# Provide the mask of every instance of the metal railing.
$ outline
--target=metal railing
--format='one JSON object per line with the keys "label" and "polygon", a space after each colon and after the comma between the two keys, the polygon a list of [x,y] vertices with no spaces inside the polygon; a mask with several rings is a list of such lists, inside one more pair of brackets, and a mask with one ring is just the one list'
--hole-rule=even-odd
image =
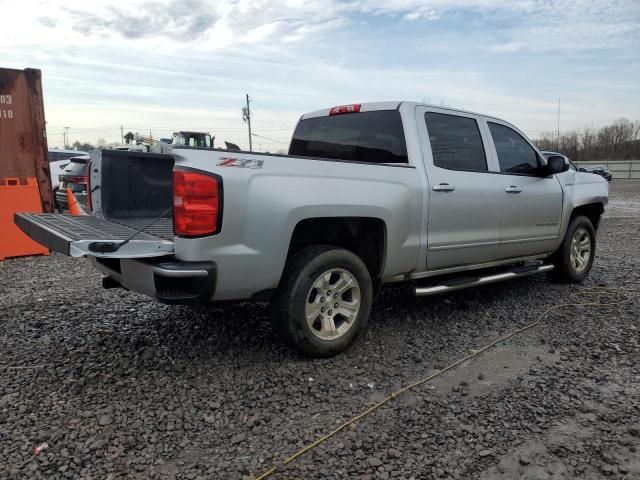
{"label": "metal railing", "polygon": [[584,161],[574,162],[578,167],[589,168],[597,166],[606,166],[612,174],[614,179],[640,179],[640,160],[602,160],[600,161]]}

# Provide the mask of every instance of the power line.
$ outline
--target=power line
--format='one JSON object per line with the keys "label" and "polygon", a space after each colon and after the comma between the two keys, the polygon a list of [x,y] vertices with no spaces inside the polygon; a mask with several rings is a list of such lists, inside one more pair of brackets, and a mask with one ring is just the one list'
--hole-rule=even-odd
{"label": "power line", "polygon": [[[232,133],[246,131],[244,127],[193,127],[189,128],[167,127],[141,126],[127,126],[126,130],[141,131],[147,131],[149,130],[172,133],[178,130],[189,131],[189,130],[198,131],[208,131],[216,133]],[[123,126],[90,127],[79,128],[69,127],[76,133],[109,132],[121,136]],[[295,124],[289,126],[279,125],[268,125],[260,128],[261,131],[272,131],[276,132],[283,131],[293,131]],[[65,134],[65,129],[62,127],[47,126],[47,130],[50,135]],[[253,110],[251,114],[253,118]]]}
{"label": "power line", "polygon": [[261,138],[269,140],[275,142],[287,145],[289,145],[289,142],[287,142],[264,136],[253,133],[252,132],[252,136]]}

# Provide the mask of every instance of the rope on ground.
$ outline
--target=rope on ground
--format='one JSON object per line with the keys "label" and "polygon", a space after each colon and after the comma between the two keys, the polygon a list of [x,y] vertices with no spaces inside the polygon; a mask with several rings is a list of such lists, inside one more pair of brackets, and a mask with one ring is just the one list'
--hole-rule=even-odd
{"label": "rope on ground", "polygon": [[[611,288],[596,287],[579,290],[570,294],[571,303],[560,304],[549,307],[540,314],[534,322],[502,336],[488,344],[476,350],[472,350],[472,353],[458,360],[433,374],[412,383],[394,392],[361,413],[353,417],[336,428],[313,442],[301,448],[283,461],[281,465],[288,465],[299,457],[323,443],[352,424],[362,419],[403,393],[426,383],[436,378],[481,354],[496,345],[523,333],[539,325],[549,312],[568,307],[580,307],[601,308],[629,303],[639,292],[638,290],[623,288]],[[274,465],[259,476],[254,480],[263,480],[275,473],[278,467]],[[602,302],[603,295],[618,296],[616,301]]]}

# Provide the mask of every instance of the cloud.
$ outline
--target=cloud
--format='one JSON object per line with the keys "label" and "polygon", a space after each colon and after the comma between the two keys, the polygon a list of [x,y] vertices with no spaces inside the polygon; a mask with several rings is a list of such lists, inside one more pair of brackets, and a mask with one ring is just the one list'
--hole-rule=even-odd
{"label": "cloud", "polygon": [[[95,0],[88,2],[81,0],[67,0],[61,7],[52,2],[37,0],[23,0],[19,5],[27,16],[33,9],[42,13],[37,20],[41,26],[59,29],[61,38],[73,43],[79,38],[109,38],[162,40],[167,48],[190,43],[195,49],[220,48],[235,44],[253,44],[267,42],[274,45],[299,42],[313,36],[318,37],[331,30],[336,31],[348,24],[367,23],[373,18],[400,19],[416,24],[421,21],[446,21],[457,16],[471,29],[479,22],[495,27],[496,40],[490,48],[507,53],[526,50],[541,51],[562,51],[614,46],[618,43],[628,44],[639,41],[640,2],[636,0],[524,0],[516,1],[490,0],[256,0]],[[28,39],[27,30],[13,32]],[[7,34],[7,41],[15,42],[15,35]],[[68,34],[69,28],[77,37]]]}
{"label": "cloud", "polygon": [[57,24],[57,22],[55,18],[49,17],[37,17],[37,21],[41,24],[47,27],[54,28]]}
{"label": "cloud", "polygon": [[508,18],[510,26],[506,32],[509,36],[511,44],[532,51],[545,52],[567,52],[611,48],[617,49],[625,45],[637,45],[640,40],[640,32],[637,25],[640,20],[640,2],[633,0],[600,1],[596,0],[550,0],[534,2],[527,15],[520,18],[512,16]]}
{"label": "cloud", "polygon": [[246,129],[239,112],[247,92],[253,97],[256,133],[286,141],[300,113],[324,106],[363,101],[429,98],[433,102],[495,114],[513,121],[527,131],[542,131],[554,124],[558,96],[562,97],[563,125],[578,127],[589,121],[598,124],[624,115],[635,119],[640,108],[640,86],[632,81],[640,75],[640,30],[640,3],[636,0],[401,0],[73,0],[0,0],[11,8],[13,21],[0,28],[0,57],[4,66],[43,68],[47,119],[52,129],[64,126],[95,128],[109,125],[110,130],[100,134],[110,141],[119,138],[119,124],[171,128],[203,127],[241,145],[246,144]]}
{"label": "cloud", "polygon": [[242,37],[241,41],[248,43],[253,43],[261,41],[265,39],[276,31],[282,22],[280,21],[275,21],[275,22],[264,24],[250,30],[246,35]]}
{"label": "cloud", "polygon": [[137,39],[147,37],[160,37],[164,36],[178,41],[194,41],[215,24],[217,16],[213,14],[204,1],[200,0],[173,0],[167,3],[159,2],[146,2],[137,6],[132,5],[128,8],[118,7],[110,7],[104,11],[97,12],[90,12],[85,10],[64,8],[72,17],[74,30],[84,35],[99,34],[103,35],[118,34],[128,39]]}

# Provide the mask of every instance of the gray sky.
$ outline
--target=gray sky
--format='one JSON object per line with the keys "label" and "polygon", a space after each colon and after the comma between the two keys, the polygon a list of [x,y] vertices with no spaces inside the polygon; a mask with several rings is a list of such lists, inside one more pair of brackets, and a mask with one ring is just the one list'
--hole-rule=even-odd
{"label": "gray sky", "polygon": [[175,129],[201,129],[211,131],[218,141],[230,140],[246,148],[248,141],[241,115],[245,92],[253,98],[255,133],[267,138],[255,138],[254,146],[272,150],[286,147],[296,120],[302,112],[339,104],[390,99],[426,101],[493,114],[514,122],[532,137],[556,127],[557,99],[561,97],[561,130],[602,125],[621,117],[640,120],[640,0],[559,0],[543,1],[453,0],[255,1],[157,0],[59,1],[0,0],[4,20],[0,35],[0,67],[42,68],[50,146],[62,145],[62,128],[69,125],[71,141],[120,140],[120,128],[167,137]]}

